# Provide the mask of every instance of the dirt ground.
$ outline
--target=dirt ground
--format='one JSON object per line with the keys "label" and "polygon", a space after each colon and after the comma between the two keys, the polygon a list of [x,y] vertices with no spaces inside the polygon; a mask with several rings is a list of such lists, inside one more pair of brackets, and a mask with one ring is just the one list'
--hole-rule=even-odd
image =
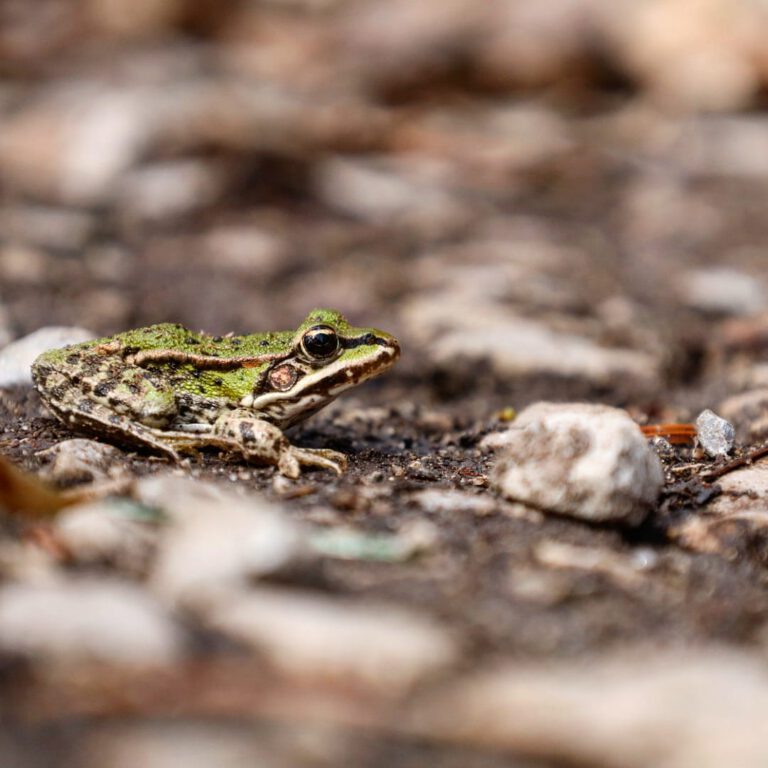
{"label": "dirt ground", "polygon": [[[264,583],[372,605],[386,604],[436,622],[460,640],[461,654],[439,673],[389,697],[373,685],[281,671],[193,617],[183,618],[196,652],[157,671],[77,662],[61,671],[25,654],[2,651],[0,761],[7,766],[96,766],[103,755],[153,755],[147,766],[163,766],[163,745],[204,744],[192,765],[482,766],[651,765],[642,759],[478,738],[443,738],[413,726],[403,705],[496,663],[584,665],[634,649],[670,653],[713,647],[764,658],[768,632],[768,552],[761,490],[738,492],[754,501],[754,514],[699,533],[713,499],[729,495],[705,472],[762,447],[761,411],[732,404],[729,416],[737,428],[737,453],[714,462],[690,446],[659,446],[668,480],[658,502],[640,525],[588,523],[503,500],[491,482],[494,456],[479,449],[482,437],[509,427],[502,411],[545,400],[598,402],[625,408],[639,423],[686,422],[768,382],[761,364],[768,343],[767,182],[764,100],[768,80],[722,104],[690,104],[708,89],[676,90],[636,61],[613,18],[590,37],[576,21],[541,28],[540,59],[515,59],[516,24],[493,23],[464,3],[425,3],[420,16],[401,2],[379,12],[367,2],[234,3],[226,13],[210,3],[138,2],[134,17],[119,3],[46,2],[37,20],[14,1],[0,4],[9,22],[0,40],[0,335],[8,342],[46,326],[72,324],[102,335],[169,320],[216,334],[295,328],[312,306],[335,306],[357,324],[385,329],[399,337],[404,355],[394,370],[346,395],[289,434],[297,445],[338,449],[351,458],[344,476],[309,470],[293,483],[212,450],[174,465],[152,455],[122,451],[114,464],[130,478],[176,472],[262,496],[314,530],[351,530],[368,538],[426,536],[407,557],[324,556],[307,572],[265,576]],[[30,385],[0,388],[0,454],[28,473],[44,473],[49,448],[74,435],[49,415]],[[35,524],[7,512],[3,538],[51,553]],[[64,559],[56,565],[67,575],[122,576],[116,563],[81,564]],[[218,740],[245,750],[241,763],[210,748]],[[463,494],[431,505],[422,494],[436,490]],[[550,340],[577,353],[543,354]],[[3,562],[3,584],[15,580]],[[645,44],[641,27],[631,45]]]}

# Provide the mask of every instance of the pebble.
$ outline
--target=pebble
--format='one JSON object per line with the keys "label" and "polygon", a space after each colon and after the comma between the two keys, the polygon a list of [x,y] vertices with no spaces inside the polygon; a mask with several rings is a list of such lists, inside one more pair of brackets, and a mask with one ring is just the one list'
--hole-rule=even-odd
{"label": "pebble", "polygon": [[251,645],[283,673],[298,677],[338,681],[344,684],[363,683],[389,694],[403,693],[418,681],[444,669],[458,659],[458,643],[450,632],[429,618],[397,608],[365,602],[358,603],[309,592],[276,588],[260,587],[249,591],[223,597],[207,610],[204,618],[207,624],[234,639]]}
{"label": "pebble", "polygon": [[599,765],[608,768],[682,768],[765,767],[768,755],[764,734],[765,713],[768,709],[768,676],[763,659],[755,654],[710,647],[674,650],[650,649],[598,654],[594,657],[534,663],[507,662],[447,684],[416,705],[409,721],[416,732],[433,742],[448,738],[451,744],[535,756],[547,764]]}
{"label": "pebble", "polygon": [[752,556],[764,546],[768,538],[768,462],[759,461],[754,464],[730,472],[716,480],[721,492],[705,506],[703,514],[688,516],[672,529],[671,535],[680,545],[695,551],[717,554],[728,559],[736,559]]}
{"label": "pebble", "polygon": [[75,578],[48,585],[12,584],[0,588],[0,648],[5,651],[31,656],[38,660],[70,663],[90,661],[123,664],[164,664],[178,661],[184,645],[183,634],[162,607],[143,590],[135,585],[101,577],[95,578]]}
{"label": "pebble", "polygon": [[683,274],[680,288],[683,302],[689,306],[701,311],[726,315],[749,315],[765,310],[768,304],[765,298],[765,288],[757,278],[732,268],[719,267],[706,269],[692,270]]}
{"label": "pebble", "polygon": [[40,473],[46,479],[62,486],[128,477],[128,472],[120,460],[124,454],[116,447],[90,439],[76,438],[62,441],[36,455],[49,462]]}
{"label": "pebble", "polygon": [[652,550],[636,550],[632,555],[606,548],[576,545],[554,540],[544,540],[535,546],[533,552],[535,559],[541,564],[551,568],[575,570],[601,574],[606,576],[623,588],[637,588],[646,583],[643,574],[654,567],[658,561],[658,555]]}
{"label": "pebble", "polygon": [[387,159],[365,161],[335,156],[319,163],[316,178],[316,191],[322,201],[334,209],[371,224],[395,226],[411,226],[423,231],[437,231],[467,219],[464,207],[447,190],[438,168],[424,164],[424,168],[413,160],[399,164]]}
{"label": "pebble", "polygon": [[66,549],[70,558],[79,564],[101,564],[108,563],[127,573],[145,575],[154,554],[160,534],[158,520],[147,515],[147,510],[124,499],[100,499],[65,509],[56,519],[54,526],[55,537]]}
{"label": "pebble", "polygon": [[759,54],[767,16],[760,3],[744,3],[737,6],[727,0],[665,0],[661,2],[637,3],[598,3],[603,30],[608,39],[604,42],[616,58],[615,64],[636,80],[650,97],[665,106],[693,112],[730,111],[742,109],[751,103],[757,94],[760,81]]}
{"label": "pebble", "polygon": [[768,387],[751,390],[734,395],[721,402],[718,409],[725,419],[732,423],[739,438],[745,442],[752,442],[765,438],[768,434]]}
{"label": "pebble", "polygon": [[480,446],[495,449],[499,455],[491,479],[492,484],[504,497],[547,511],[591,521],[608,521],[639,522],[656,499],[664,483],[664,475],[659,459],[647,443],[638,426],[625,411],[601,405],[538,403],[524,410],[506,431],[491,435]]}
{"label": "pebble", "polygon": [[224,190],[226,179],[222,168],[215,164],[189,160],[158,163],[129,172],[121,181],[116,191],[116,203],[122,217],[134,225],[165,221],[187,216],[204,207],[213,204]]}
{"label": "pebble", "polygon": [[165,599],[188,606],[205,601],[210,593],[242,586],[254,579],[311,559],[304,530],[286,514],[282,507],[255,495],[246,496],[213,484],[165,475],[138,481],[134,494],[139,501],[162,511],[167,516],[167,523],[162,534],[158,553],[150,577],[152,588]]}
{"label": "pebble", "polygon": [[697,438],[700,445],[710,457],[726,456],[734,446],[735,432],[733,425],[710,410],[706,409],[699,414],[696,420]]}
{"label": "pebble", "polygon": [[439,538],[438,528],[428,520],[419,519],[403,523],[396,534],[367,533],[340,526],[320,529],[310,534],[310,547],[319,555],[340,559],[391,562],[404,562],[418,555],[433,550]]}
{"label": "pebble", "polygon": [[29,246],[73,251],[84,248],[96,229],[97,223],[96,218],[88,213],[71,209],[37,205],[15,205],[0,211],[0,226],[7,240]]}
{"label": "pebble", "polygon": [[0,158],[9,183],[18,189],[33,193],[41,198],[76,205],[100,203],[110,194],[117,179],[138,159],[153,133],[161,98],[161,93],[129,87],[114,88],[92,82],[80,82],[42,94],[36,103],[29,103],[6,121],[0,139]]}
{"label": "pebble", "polygon": [[627,348],[602,346],[588,336],[551,327],[544,321],[518,316],[499,303],[466,295],[465,289],[449,289],[420,297],[405,308],[405,320],[410,331],[427,346],[433,363],[441,367],[455,368],[455,359],[490,362],[497,374],[507,376],[530,376],[553,375],[565,378],[578,378],[599,385],[615,385],[618,381],[633,384],[640,388],[652,387],[659,376],[659,363],[650,353]]}
{"label": "pebble", "polygon": [[31,365],[38,355],[47,350],[93,339],[96,335],[85,329],[76,327],[48,326],[34,332],[5,346],[0,352],[0,387],[32,383],[31,374]]}
{"label": "pebble", "polygon": [[0,303],[0,356],[2,353],[2,349],[9,344],[12,338],[10,328],[10,321],[9,314],[5,306]]}
{"label": "pebble", "polygon": [[425,511],[432,514],[441,512],[458,513],[466,512],[479,516],[491,515],[498,508],[498,503],[491,495],[470,493],[452,489],[426,489],[413,494],[411,498]]}
{"label": "pebble", "polygon": [[317,768],[345,764],[344,760],[336,761],[315,760],[315,753],[302,754],[301,736],[297,738],[297,728],[291,728],[290,746],[277,739],[278,746],[258,728],[240,718],[185,718],[173,716],[169,718],[163,717],[109,718],[101,724],[93,724],[77,736],[74,760],[65,762],[83,768],[176,768],[182,764],[185,768],[243,768],[250,766],[261,768],[287,768],[291,766],[313,766]]}

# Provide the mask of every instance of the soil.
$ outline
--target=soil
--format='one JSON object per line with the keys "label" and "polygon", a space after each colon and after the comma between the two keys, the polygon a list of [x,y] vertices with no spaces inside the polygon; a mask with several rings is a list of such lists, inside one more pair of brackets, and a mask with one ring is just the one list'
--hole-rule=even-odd
{"label": "soil", "polygon": [[[508,187],[480,177],[466,180],[467,218],[438,227],[364,220],[335,208],[314,191],[316,166],[342,142],[337,134],[324,145],[270,150],[194,144],[193,159],[221,161],[229,173],[226,193],[170,220],[136,221],[109,200],[83,207],[93,229],[77,244],[33,243],[23,258],[13,254],[10,239],[0,261],[0,300],[13,338],[48,325],[78,325],[101,335],[168,320],[216,333],[293,328],[314,305],[337,305],[357,324],[381,327],[401,338],[403,360],[384,376],[354,391],[289,433],[296,445],[342,450],[351,460],[344,476],[309,470],[295,483],[276,482],[274,469],[249,466],[213,451],[183,460],[183,473],[237,486],[279,501],[299,520],[373,533],[399,533],[419,519],[433,524],[436,535],[425,551],[400,563],[327,558],[308,585],[322,592],[382,599],[440,619],[465,640],[464,670],[501,658],[546,659],[594,657],[633,644],[682,648],[716,642],[747,649],[764,647],[768,612],[768,558],[763,537],[738,536],[718,552],[695,552],[682,546],[674,532],[719,492],[705,474],[717,465],[686,446],[660,446],[670,482],[642,526],[594,525],[513,505],[495,495],[488,481],[494,457],[477,448],[483,436],[506,427],[500,412],[544,399],[599,402],[625,407],[640,421],[689,420],[733,391],[731,372],[759,362],[766,343],[761,319],[746,340],[728,346],[730,314],[686,304],[672,289],[693,270],[725,265],[762,278],[767,225],[768,187],[761,178],[671,174],[681,213],[664,234],[642,235],[644,222],[659,210],[627,212],[627,201],[647,175],[647,158],[638,147],[606,147],[600,123],[641,97],[623,81],[614,89],[592,84],[582,96],[543,105],[564,123],[578,144],[566,157],[510,175]],[[574,326],[599,325],[601,302],[616,295],[633,307],[631,327],[618,333],[625,344],[633,332],[652,331],[664,366],[654,384],[639,386],[629,377],[601,383],[545,370],[511,375],[471,356],[437,364],[402,310],[409,303],[429,300],[431,288],[414,277],[425,253],[473,241],[488,221],[536,222],[560,245],[574,246],[581,255],[566,278],[572,290],[559,319]],[[47,413],[31,387],[0,389],[0,455],[33,474],[44,465],[39,453],[73,434]],[[346,737],[358,747],[360,765],[505,766],[540,768],[555,764],[423,743],[403,735],[352,731]],[[62,707],[65,719],[0,733],[19,765],[44,766],[60,751],[71,753],[82,729],[93,727],[75,691],[51,692],[36,677],[41,702]],[[459,119],[472,112],[467,84],[458,77],[431,90],[416,84],[372,100],[401,120],[437,105]],[[208,238],[220,227],[255,225],[275,240],[280,256],[240,263],[212,255]],[[461,510],[426,512],[414,499],[424,489],[457,489],[494,499],[494,507],[481,515]],[[552,567],[540,553],[553,542],[615,555],[616,567]],[[26,664],[6,658],[4,712],[18,718],[30,704]],[[168,460],[126,450],[121,459],[129,475],[144,476],[172,468]],[[354,150],[362,160],[379,158],[397,143],[385,129],[379,136],[360,138]],[[7,184],[0,202],[10,210],[29,205],[59,205]],[[69,75],[97,71],[104,57],[68,51]],[[699,231],[687,205],[716,214],[717,224]],[[53,72],[34,70],[33,84],[17,83],[20,91],[57,80]],[[142,160],[148,164],[172,161],[181,150],[172,146]],[[508,298],[514,310],[536,320],[541,308]],[[255,718],[266,739],[282,739],[280,727]],[[184,727],[211,721],[207,712],[189,712]],[[180,699],[149,713],[149,719],[167,716]],[[490,102],[522,96],[491,91],[482,96]],[[220,659],[221,650],[203,645],[202,657]],[[632,215],[638,241],[629,244]],[[647,567],[633,569],[638,557],[647,559]],[[111,727],[122,727],[117,707]]]}

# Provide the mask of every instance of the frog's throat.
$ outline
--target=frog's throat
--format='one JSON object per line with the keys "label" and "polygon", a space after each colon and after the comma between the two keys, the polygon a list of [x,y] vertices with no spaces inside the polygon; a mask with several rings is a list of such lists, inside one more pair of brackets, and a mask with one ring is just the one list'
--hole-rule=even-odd
{"label": "frog's throat", "polygon": [[241,399],[240,406],[247,408],[252,408],[257,411],[268,410],[271,405],[288,401],[298,402],[303,399],[318,395],[325,401],[330,401],[346,390],[375,376],[391,367],[399,357],[400,350],[396,341],[393,340],[379,347],[375,353],[353,365],[343,358],[303,377],[291,390],[270,392],[255,395],[250,393]]}

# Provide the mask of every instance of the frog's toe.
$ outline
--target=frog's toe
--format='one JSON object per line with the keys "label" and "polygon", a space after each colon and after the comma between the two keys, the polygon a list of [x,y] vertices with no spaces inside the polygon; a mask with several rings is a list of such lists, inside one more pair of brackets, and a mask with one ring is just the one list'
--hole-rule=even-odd
{"label": "frog's toe", "polygon": [[312,466],[330,470],[340,475],[345,471],[348,465],[347,457],[343,454],[329,449],[314,449],[300,448],[293,446],[291,450],[292,454],[301,465],[306,466]]}
{"label": "frog's toe", "polygon": [[277,465],[278,471],[283,475],[291,479],[296,479],[300,476],[301,470],[301,465],[299,460],[296,456],[293,451],[289,450],[283,452],[280,456]]}

